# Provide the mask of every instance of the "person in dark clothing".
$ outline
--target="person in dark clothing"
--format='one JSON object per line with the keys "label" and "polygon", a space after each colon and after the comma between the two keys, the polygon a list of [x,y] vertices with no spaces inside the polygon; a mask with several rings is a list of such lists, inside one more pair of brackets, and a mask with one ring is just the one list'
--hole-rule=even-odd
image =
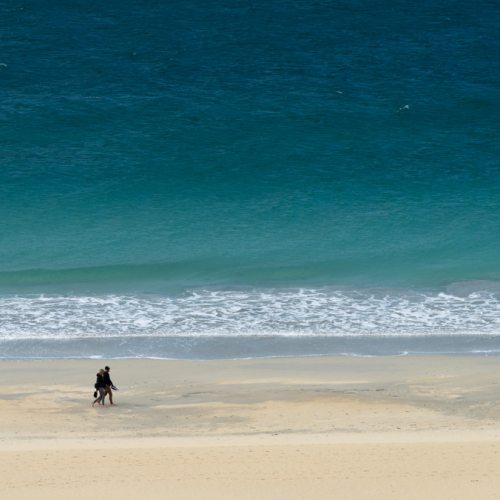
{"label": "person in dark clothing", "polygon": [[92,407],[97,402],[104,407],[105,407],[104,400],[105,402],[105,395],[106,397],[105,391],[104,370],[101,369],[97,374],[97,378],[96,382],[95,387],[99,393],[99,395],[92,403]]}
{"label": "person in dark clothing", "polygon": [[110,370],[109,366],[105,366],[105,371],[103,375],[103,379],[105,386],[104,393],[109,396],[110,404],[112,406],[116,406],[113,402],[113,394],[111,389],[113,386],[113,384],[110,378],[109,372]]}

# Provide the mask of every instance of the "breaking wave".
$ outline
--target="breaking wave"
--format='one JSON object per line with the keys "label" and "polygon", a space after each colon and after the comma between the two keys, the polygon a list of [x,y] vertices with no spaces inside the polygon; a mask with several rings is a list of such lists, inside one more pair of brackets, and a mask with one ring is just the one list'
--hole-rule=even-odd
{"label": "breaking wave", "polygon": [[462,287],[454,287],[462,293],[438,292],[421,292],[380,289],[358,290],[323,288],[312,289],[194,290],[175,297],[135,295],[68,296],[3,296],[0,300],[0,340],[133,337],[222,336],[232,337],[245,336],[376,336],[381,335],[398,336],[464,334],[497,334],[500,330],[500,294],[495,290],[470,292]]}

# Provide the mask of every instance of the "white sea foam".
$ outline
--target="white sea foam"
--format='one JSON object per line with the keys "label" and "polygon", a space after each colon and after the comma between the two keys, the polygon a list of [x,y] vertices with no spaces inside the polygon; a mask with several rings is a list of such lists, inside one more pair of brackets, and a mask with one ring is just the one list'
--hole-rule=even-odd
{"label": "white sea foam", "polygon": [[392,335],[402,336],[444,334],[500,334],[500,302],[498,292],[475,292],[463,297],[444,293],[421,293],[386,290],[334,290],[325,288],[321,289],[270,290],[194,291],[179,297],[141,296],[5,296],[0,299],[0,340],[17,339],[50,339],[125,337],[234,336],[315,336]]}

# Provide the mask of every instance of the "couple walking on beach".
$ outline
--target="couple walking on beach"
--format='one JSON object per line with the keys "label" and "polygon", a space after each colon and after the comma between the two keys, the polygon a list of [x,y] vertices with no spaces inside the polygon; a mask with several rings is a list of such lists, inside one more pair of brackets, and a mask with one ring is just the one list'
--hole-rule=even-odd
{"label": "couple walking on beach", "polygon": [[[97,380],[95,386],[96,391],[93,395],[97,398],[92,402],[92,407],[97,401],[101,406],[105,407],[106,405],[104,404],[106,395],[110,396],[109,397],[111,407],[116,405],[113,402],[113,396],[112,389],[118,390],[113,384],[110,378],[109,372],[110,370],[109,366],[106,366],[104,370],[102,368],[97,374]],[[97,391],[100,394],[97,397]]]}

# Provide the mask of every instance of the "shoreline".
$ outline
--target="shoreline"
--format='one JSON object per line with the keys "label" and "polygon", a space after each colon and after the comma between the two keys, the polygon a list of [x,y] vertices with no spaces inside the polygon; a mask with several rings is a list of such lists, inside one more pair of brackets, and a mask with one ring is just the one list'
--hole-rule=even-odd
{"label": "shoreline", "polygon": [[130,360],[151,359],[192,361],[201,360],[223,361],[228,360],[321,357],[337,356],[344,357],[428,356],[462,356],[495,357],[500,356],[500,336],[482,335],[436,335],[430,336],[350,336],[282,337],[278,336],[192,337],[128,337],[68,339],[18,340],[13,339],[0,341],[0,361],[87,360]]}

